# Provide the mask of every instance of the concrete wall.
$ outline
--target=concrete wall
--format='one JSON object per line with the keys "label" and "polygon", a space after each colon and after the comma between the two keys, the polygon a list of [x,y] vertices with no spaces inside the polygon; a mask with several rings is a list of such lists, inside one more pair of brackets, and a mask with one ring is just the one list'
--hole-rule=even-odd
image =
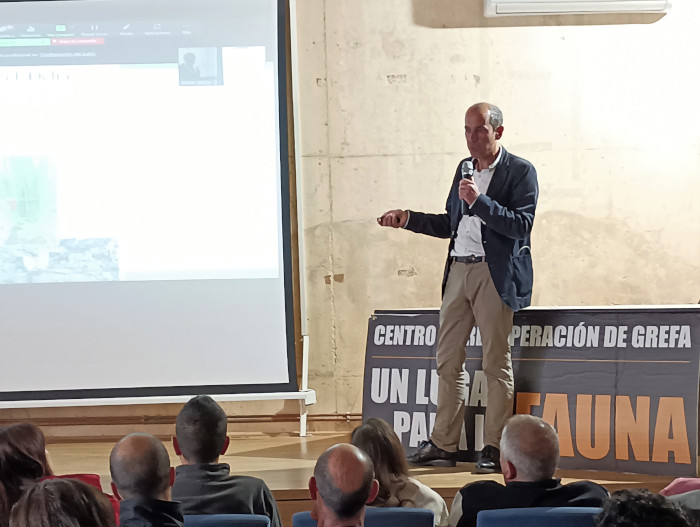
{"label": "concrete wall", "polygon": [[696,304],[700,298],[700,72],[696,57],[700,44],[700,2],[679,0],[666,16],[586,16],[483,19],[482,0],[297,0],[299,48],[302,205],[311,346],[311,386],[320,392],[316,413],[360,413],[366,321],[374,309],[438,306],[440,301],[439,288],[447,241],[377,227],[376,217],[392,207],[441,212],[457,162],[467,154],[463,133],[463,111],[472,103],[484,100],[500,105],[505,117],[504,146],[534,163],[538,171],[541,191],[533,235],[535,274],[534,305]]}
{"label": "concrete wall", "polygon": [[[700,1],[676,0],[672,12],[662,17],[628,16],[535,17],[488,20],[481,16],[482,0],[296,0],[299,73],[301,195],[311,348],[311,387],[317,389],[319,403],[311,408],[311,430],[350,428],[361,409],[361,389],[367,320],[374,309],[438,306],[446,241],[378,227],[376,217],[392,207],[441,212],[457,162],[467,154],[463,133],[463,111],[474,102],[486,100],[499,104],[505,115],[504,146],[534,163],[538,170],[541,192],[533,236],[536,305],[587,305],[697,303],[700,298],[700,79],[698,62]],[[141,429],[165,436],[171,435],[179,404],[124,407],[0,410],[0,423],[33,418],[51,437],[118,436]],[[295,431],[296,401],[223,405],[233,418],[232,431]]]}

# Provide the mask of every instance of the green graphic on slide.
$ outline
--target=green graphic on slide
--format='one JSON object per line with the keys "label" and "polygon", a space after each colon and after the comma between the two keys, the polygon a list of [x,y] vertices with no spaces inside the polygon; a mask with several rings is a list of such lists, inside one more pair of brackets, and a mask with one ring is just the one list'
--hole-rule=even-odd
{"label": "green graphic on slide", "polygon": [[0,244],[8,245],[39,246],[54,245],[58,244],[57,227],[57,209],[56,186],[51,165],[47,158],[24,157],[13,157],[0,160]]}
{"label": "green graphic on slide", "polygon": [[106,281],[119,280],[118,251],[116,240],[108,238],[82,238],[60,237],[58,230],[58,208],[56,171],[49,157],[16,156],[0,159],[0,284]]}

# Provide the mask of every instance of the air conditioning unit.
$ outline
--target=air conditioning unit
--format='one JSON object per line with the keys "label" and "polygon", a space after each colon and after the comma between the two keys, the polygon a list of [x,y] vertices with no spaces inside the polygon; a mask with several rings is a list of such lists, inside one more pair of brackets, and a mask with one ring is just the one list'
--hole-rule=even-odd
{"label": "air conditioning unit", "polygon": [[486,17],[529,15],[547,15],[613,13],[642,13],[661,14],[667,12],[671,6],[671,0],[484,0],[484,13]]}

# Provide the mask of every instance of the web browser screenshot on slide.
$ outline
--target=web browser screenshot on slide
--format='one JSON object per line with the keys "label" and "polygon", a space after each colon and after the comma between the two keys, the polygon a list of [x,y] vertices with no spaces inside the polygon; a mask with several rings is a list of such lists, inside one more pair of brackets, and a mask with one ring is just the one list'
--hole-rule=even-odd
{"label": "web browser screenshot on slide", "polygon": [[104,22],[96,20],[6,24],[0,27],[0,110],[4,124],[0,129],[0,276],[1,283],[22,283],[277,277],[279,273],[278,163],[275,65],[266,54],[265,43],[238,45],[207,27],[207,19],[152,18]]}

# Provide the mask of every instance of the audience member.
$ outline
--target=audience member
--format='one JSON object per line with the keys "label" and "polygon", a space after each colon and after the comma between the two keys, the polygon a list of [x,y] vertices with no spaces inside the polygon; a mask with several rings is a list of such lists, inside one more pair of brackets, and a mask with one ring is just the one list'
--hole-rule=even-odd
{"label": "audience member", "polygon": [[115,445],[110,456],[110,473],[119,496],[124,500],[120,502],[120,527],[182,527],[184,520],[180,504],[171,501],[171,473],[169,456],[161,441],[149,434],[134,433],[126,436]]}
{"label": "audience member", "polygon": [[529,415],[515,415],[507,421],[500,442],[500,461],[505,485],[492,481],[479,481],[467,485],[460,490],[455,497],[450,515],[450,526],[467,527],[476,527],[477,513],[482,510],[529,507],[584,506],[599,507],[608,494],[603,487],[593,482],[583,481],[562,485],[559,479],[553,477],[559,458],[559,445],[555,430],[540,418]]}
{"label": "audience member", "polygon": [[641,489],[617,491],[604,501],[602,505],[603,511],[596,517],[596,526],[601,527],[690,527],[690,521],[683,510],[663,496]]}
{"label": "audience member", "polygon": [[364,522],[365,506],[376,499],[379,485],[374,477],[373,464],[367,455],[355,446],[347,444],[337,444],[325,451],[318,459],[314,469],[314,473],[309,482],[309,492],[314,503],[311,515],[317,522],[319,527],[362,527]]}
{"label": "audience member", "polygon": [[53,475],[47,459],[44,436],[40,429],[29,423],[17,423],[0,428],[0,527],[7,527],[12,507],[20,498],[24,490],[44,477]]}
{"label": "audience member", "polygon": [[182,463],[176,470],[176,477],[172,492],[173,498],[181,502],[185,514],[257,514],[269,516],[272,527],[281,527],[280,518],[275,500],[270,490],[262,480],[257,478],[230,474],[230,465],[219,462],[219,457],[226,452],[229,445],[229,439],[226,434],[227,418],[222,408],[209,396],[200,395],[193,398],[181,409],[176,421],[176,435],[173,439],[174,447]]}
{"label": "audience member", "polygon": [[40,482],[30,487],[13,507],[9,523],[10,527],[112,527],[116,526],[114,513],[110,503],[106,496],[96,488],[79,480],[69,479],[49,479]]}
{"label": "audience member", "polygon": [[[40,428],[30,423],[22,423],[11,424],[0,429],[0,527],[6,527],[12,505],[19,499],[22,491],[41,479],[52,478],[64,478],[77,479],[102,491],[99,475],[95,474],[80,474],[54,475],[50,466],[44,435]],[[119,504],[113,496],[105,495],[112,505],[117,523]]]}
{"label": "audience member", "polygon": [[373,462],[375,476],[379,484],[379,491],[376,499],[370,505],[380,507],[413,507],[433,510],[436,526],[441,527],[447,526],[449,517],[445,501],[439,494],[427,486],[407,475],[409,469],[404,450],[394,430],[382,419],[370,418],[362,425],[356,428],[352,433],[352,444],[366,453]]}
{"label": "audience member", "polygon": [[665,497],[686,493],[692,491],[700,490],[700,478],[681,477],[673,480],[673,481],[658,493]]}

